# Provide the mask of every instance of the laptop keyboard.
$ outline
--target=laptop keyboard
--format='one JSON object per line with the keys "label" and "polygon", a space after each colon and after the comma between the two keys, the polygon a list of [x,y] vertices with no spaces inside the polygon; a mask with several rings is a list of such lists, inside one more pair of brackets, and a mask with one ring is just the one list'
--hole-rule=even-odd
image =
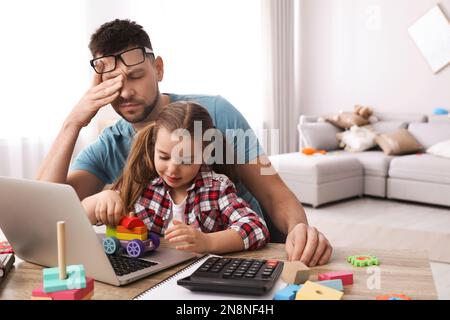
{"label": "laptop keyboard", "polygon": [[156,265],[158,263],[137,259],[123,256],[111,255],[107,255],[112,266],[117,276],[122,276],[134,272]]}

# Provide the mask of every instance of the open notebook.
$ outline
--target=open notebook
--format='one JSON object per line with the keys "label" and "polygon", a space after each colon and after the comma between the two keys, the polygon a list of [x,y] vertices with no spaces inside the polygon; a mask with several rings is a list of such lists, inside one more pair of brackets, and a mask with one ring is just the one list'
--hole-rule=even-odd
{"label": "open notebook", "polygon": [[213,255],[205,255],[173,275],[164,280],[132,299],[135,300],[251,300],[272,300],[276,292],[287,285],[283,282],[280,277],[270,292],[265,295],[254,296],[246,295],[241,295],[225,293],[199,292],[195,292],[178,285],[177,280],[184,278],[190,275],[205,261],[210,257],[219,256]]}

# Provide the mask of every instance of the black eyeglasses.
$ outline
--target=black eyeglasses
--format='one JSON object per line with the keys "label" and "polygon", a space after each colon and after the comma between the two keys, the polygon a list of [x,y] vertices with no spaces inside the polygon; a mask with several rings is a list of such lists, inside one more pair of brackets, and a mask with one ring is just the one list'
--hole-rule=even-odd
{"label": "black eyeglasses", "polygon": [[129,49],[115,55],[107,55],[90,60],[90,65],[92,66],[96,73],[101,74],[113,71],[116,67],[118,58],[122,61],[124,65],[129,67],[137,65],[144,62],[146,54],[153,54],[153,50],[146,47],[137,47],[135,48]]}

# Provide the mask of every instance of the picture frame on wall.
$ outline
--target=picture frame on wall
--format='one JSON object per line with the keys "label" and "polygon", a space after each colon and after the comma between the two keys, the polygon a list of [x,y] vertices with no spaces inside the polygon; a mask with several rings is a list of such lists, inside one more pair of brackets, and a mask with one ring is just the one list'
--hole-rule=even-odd
{"label": "picture frame on wall", "polygon": [[438,5],[434,5],[430,10],[408,29],[410,36],[435,74],[450,64],[450,22]]}

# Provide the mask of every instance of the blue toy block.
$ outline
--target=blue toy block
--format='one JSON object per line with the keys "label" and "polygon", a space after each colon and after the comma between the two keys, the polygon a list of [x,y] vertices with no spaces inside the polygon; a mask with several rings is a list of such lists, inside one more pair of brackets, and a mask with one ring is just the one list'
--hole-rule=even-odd
{"label": "blue toy block", "polygon": [[276,300],[295,300],[295,297],[297,292],[302,286],[303,285],[299,285],[291,284],[280,290],[276,292],[276,293],[273,299]]}
{"label": "blue toy block", "polygon": [[344,289],[343,284],[341,279],[335,279],[333,280],[325,280],[317,282],[317,283],[328,287],[334,289],[338,291],[344,291]]}
{"label": "blue toy block", "polygon": [[86,287],[86,280],[84,266],[82,265],[71,265],[66,267],[67,273],[67,278],[63,280],[59,279],[59,267],[43,269],[43,292],[48,293],[66,290],[81,289]]}

